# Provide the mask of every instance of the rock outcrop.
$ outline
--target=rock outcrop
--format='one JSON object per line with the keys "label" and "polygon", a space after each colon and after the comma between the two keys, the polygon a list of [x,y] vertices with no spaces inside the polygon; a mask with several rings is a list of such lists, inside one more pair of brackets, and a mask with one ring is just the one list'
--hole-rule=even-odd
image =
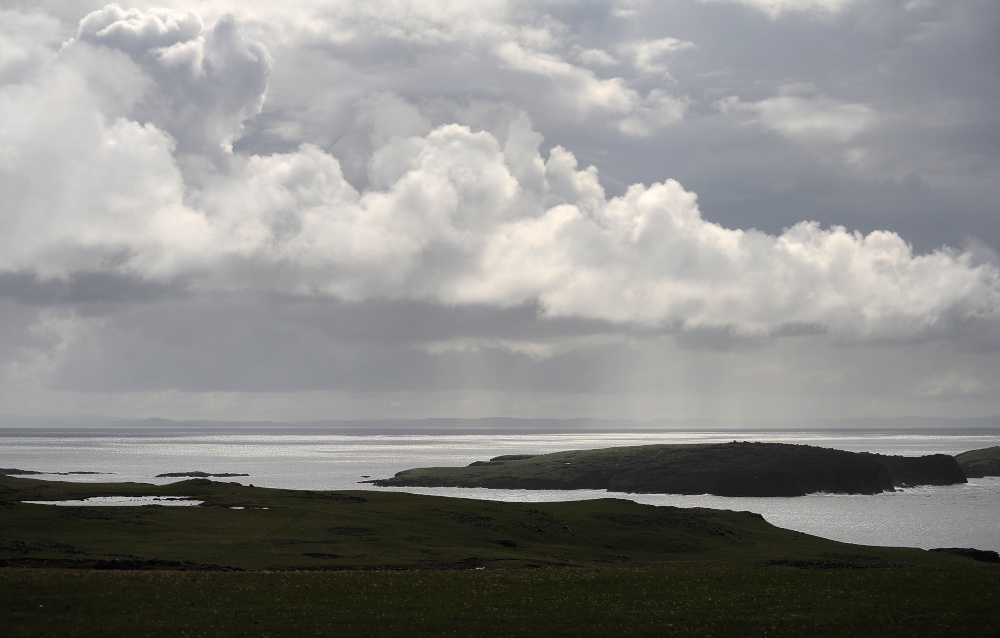
{"label": "rock outcrop", "polygon": [[967,482],[967,475],[953,457],[945,454],[938,454],[915,457],[894,456],[868,453],[861,454],[881,464],[888,473],[892,484],[896,487],[910,487],[920,485],[949,485]]}

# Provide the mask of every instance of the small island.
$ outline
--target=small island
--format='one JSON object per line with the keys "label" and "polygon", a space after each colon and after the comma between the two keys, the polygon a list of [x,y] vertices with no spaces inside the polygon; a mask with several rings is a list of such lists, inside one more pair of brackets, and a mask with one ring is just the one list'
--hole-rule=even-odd
{"label": "small island", "polygon": [[242,477],[249,476],[249,474],[243,473],[206,472],[204,471],[186,471],[184,472],[172,472],[157,474],[154,478],[213,478]]}
{"label": "small island", "polygon": [[953,456],[941,454],[918,457],[891,456],[864,452],[853,452],[803,445],[735,441],[721,444],[653,445],[570,451],[538,455],[506,455],[460,467],[417,468],[401,471],[391,478],[372,481],[375,485],[387,487],[476,487],[502,489],[594,489],[628,493],[707,494],[738,497],[787,497],[819,492],[854,494],[874,494],[917,485],[948,485],[968,482],[961,468]]}

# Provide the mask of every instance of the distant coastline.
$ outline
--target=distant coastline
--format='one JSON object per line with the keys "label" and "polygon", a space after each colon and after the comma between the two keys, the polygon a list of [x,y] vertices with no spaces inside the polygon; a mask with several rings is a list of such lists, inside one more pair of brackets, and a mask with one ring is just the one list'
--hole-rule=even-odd
{"label": "distant coastline", "polygon": [[333,433],[347,435],[409,434],[418,435],[471,434],[545,434],[695,432],[834,432],[909,433],[932,432],[940,435],[987,434],[1000,436],[1000,416],[961,418],[912,417],[835,419],[726,421],[715,419],[667,419],[645,420],[583,418],[528,418],[506,417],[386,419],[338,419],[303,421],[175,420],[159,418],[134,419],[96,416],[74,417],[43,417],[7,415],[0,417],[0,436],[25,436],[73,433],[91,436],[117,436],[154,431],[164,435],[221,432],[251,434],[271,433],[292,434]]}

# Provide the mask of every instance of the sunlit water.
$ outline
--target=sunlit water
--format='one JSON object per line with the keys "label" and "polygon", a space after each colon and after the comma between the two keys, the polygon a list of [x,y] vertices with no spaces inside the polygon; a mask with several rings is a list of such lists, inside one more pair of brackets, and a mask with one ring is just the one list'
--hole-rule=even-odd
{"label": "sunlit water", "polygon": [[[269,487],[300,489],[381,489],[359,481],[390,476],[403,469],[426,466],[457,466],[503,454],[532,453],[658,443],[698,443],[740,440],[798,443],[856,451],[913,456],[937,453],[951,454],[1000,444],[1000,432],[970,431],[958,434],[917,432],[684,432],[656,433],[373,435],[200,432],[27,430],[6,429],[0,433],[0,467],[55,472],[102,472],[107,474],[44,475],[38,478],[92,482],[127,481],[160,484],[182,479],[154,477],[161,473],[196,470],[221,473],[246,473],[250,476],[215,479]],[[507,501],[553,501],[616,497],[648,504],[755,511],[776,525],[837,540],[866,544],[923,547],[973,547],[1000,551],[1000,478],[973,479],[966,485],[915,488],[877,495],[813,495],[789,498],[748,498],[610,493],[596,490],[538,491],[448,488],[401,488],[396,491]]]}

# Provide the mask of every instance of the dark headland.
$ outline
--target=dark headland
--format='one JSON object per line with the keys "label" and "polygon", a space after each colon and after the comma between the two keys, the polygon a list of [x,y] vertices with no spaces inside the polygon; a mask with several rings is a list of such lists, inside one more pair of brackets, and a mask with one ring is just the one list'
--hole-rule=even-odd
{"label": "dark headland", "polygon": [[711,494],[722,496],[797,496],[818,492],[857,494],[874,494],[917,485],[947,485],[967,482],[965,474],[954,457],[942,454],[914,457],[893,456],[781,443],[734,443],[681,445],[651,445],[570,451],[538,455],[506,455],[460,467],[419,468],[401,471],[391,478],[371,481],[378,486],[442,487],[475,487],[509,489],[599,489],[629,493]]}

